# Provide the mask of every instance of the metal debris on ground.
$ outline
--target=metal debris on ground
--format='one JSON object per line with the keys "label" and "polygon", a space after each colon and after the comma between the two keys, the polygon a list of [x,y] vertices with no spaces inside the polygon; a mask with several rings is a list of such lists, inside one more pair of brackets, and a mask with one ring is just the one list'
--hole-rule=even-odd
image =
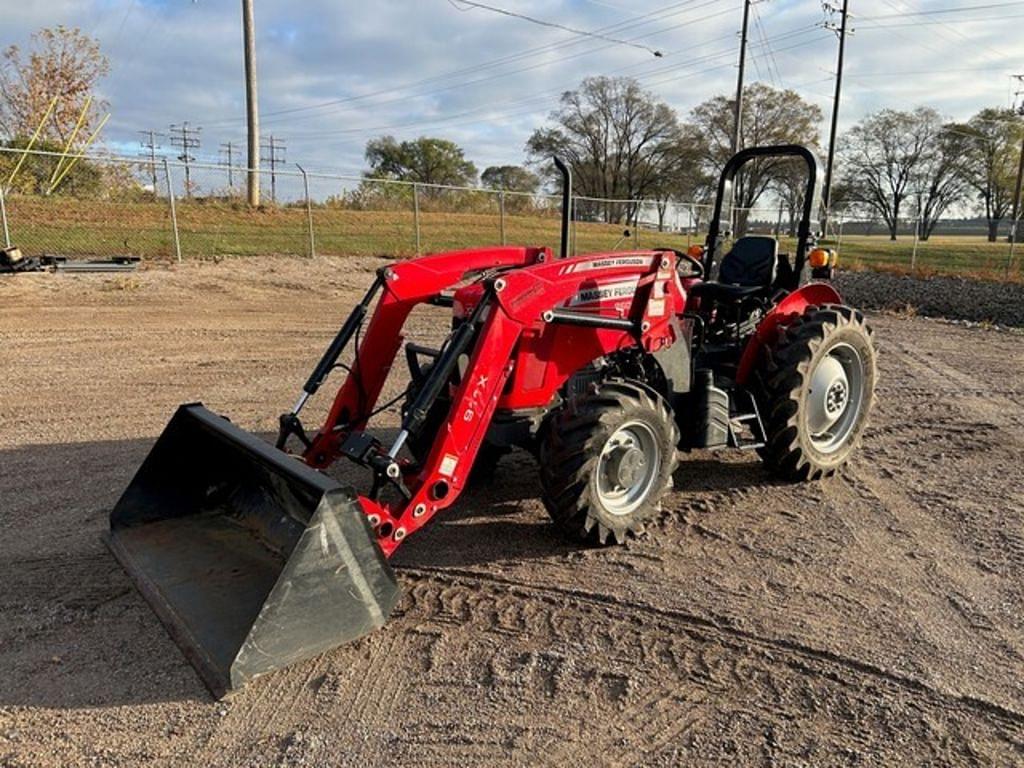
{"label": "metal debris on ground", "polygon": [[76,260],[61,256],[45,255],[40,258],[40,263],[46,267],[50,267],[56,272],[80,273],[91,272],[130,272],[136,269],[141,259],[137,256],[116,256],[108,259],[86,260]]}

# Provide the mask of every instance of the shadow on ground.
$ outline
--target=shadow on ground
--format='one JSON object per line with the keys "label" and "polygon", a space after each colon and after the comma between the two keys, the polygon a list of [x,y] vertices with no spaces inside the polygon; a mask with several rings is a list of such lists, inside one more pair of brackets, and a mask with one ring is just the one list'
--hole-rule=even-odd
{"label": "shadow on ground", "polygon": [[[152,438],[57,445],[36,445],[0,451],[0,520],[5,532],[0,547],[0,705],[37,706],[66,709],[210,698],[208,694],[101,540],[107,528],[109,511],[152,445]],[[452,509],[441,515],[400,549],[393,561],[400,577],[403,568],[443,568],[563,557],[579,548],[557,535],[539,502],[536,463],[527,453],[516,452],[504,458],[490,477],[467,490]],[[676,477],[676,490],[691,491],[762,484],[768,481],[758,462],[724,463],[704,458],[685,459]],[[357,479],[346,469],[331,474]]]}

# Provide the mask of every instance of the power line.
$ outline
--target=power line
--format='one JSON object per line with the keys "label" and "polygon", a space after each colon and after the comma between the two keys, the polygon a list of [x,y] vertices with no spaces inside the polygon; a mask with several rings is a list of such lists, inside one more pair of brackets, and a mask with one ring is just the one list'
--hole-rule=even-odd
{"label": "power line", "polygon": [[[870,25],[861,31],[872,31],[880,29],[892,29],[891,33],[913,45],[920,47],[944,57],[949,55],[948,49],[944,48],[939,48],[919,39],[907,35],[893,28],[896,25],[882,25],[870,18],[858,17],[860,22],[865,22]],[[903,9],[890,0],[882,0],[886,5],[899,13],[904,13]],[[1006,56],[990,46],[985,46],[991,51],[1001,56]],[[908,26],[917,26],[917,24],[913,24]]]}
{"label": "power line", "polygon": [[[941,26],[948,29],[953,29],[948,22],[941,20],[925,20],[921,21],[912,21],[889,24],[877,24],[869,29],[880,30],[929,26]],[[1024,18],[1024,14],[1004,14],[997,16],[980,17],[957,20],[956,24],[979,23],[997,21],[1002,22],[1011,19]],[[962,38],[976,44],[972,37],[958,33]],[[1006,55],[992,48],[988,48],[1002,57]]]}
{"label": "power line", "polygon": [[190,174],[190,164],[197,159],[190,152],[200,147],[199,134],[203,128],[199,127],[192,128],[187,120],[180,125],[172,124],[170,128],[170,139],[171,145],[181,150],[181,154],[176,158],[184,164],[185,184],[185,197],[191,197],[192,189]]}
{"label": "power line", "polygon": [[[487,82],[538,69],[549,68],[555,64],[599,52],[613,46],[609,45],[568,55],[551,61],[537,61],[527,66],[521,67],[505,72],[501,72],[421,92],[414,95],[404,96],[377,102],[371,106],[377,108],[394,104],[407,104],[410,100],[427,98],[438,94],[461,89]],[[648,38],[654,34],[661,34],[675,28],[686,26],[733,12],[729,9],[675,25],[657,32],[643,35]],[[269,121],[276,124],[287,123],[293,124],[299,121],[314,119],[323,119],[324,113],[293,118],[284,118]],[[332,115],[350,111],[353,107],[330,110]],[[633,64],[618,70],[623,72],[646,64]],[[726,35],[708,42],[731,39],[733,35]],[[672,54],[665,54],[666,58]]]}
{"label": "power line", "polygon": [[[480,120],[492,120],[536,112],[540,107],[531,107],[525,110],[504,110],[493,112],[495,104],[491,103],[463,112],[427,120],[419,119],[401,123],[326,131],[300,135],[292,138],[307,139],[333,138],[342,135],[377,133],[409,127],[422,128],[428,126],[435,127],[450,123],[471,124],[466,118],[483,113],[487,115]],[[687,79],[734,66],[729,63],[718,64],[680,77],[678,73],[680,66],[687,67],[733,55],[735,49],[727,49],[681,63],[677,63],[644,73],[637,77],[646,88],[674,81]],[[502,102],[506,107],[530,103],[550,103],[552,96],[560,96],[565,89],[559,88],[522,99]],[[816,38],[775,50],[779,53],[817,43]],[[670,76],[644,83],[645,78],[671,71]],[[820,26],[814,25],[801,33],[805,35],[811,31],[820,31]],[[615,70],[604,74],[615,74]]]}
{"label": "power line", "polygon": [[663,56],[662,52],[645,45],[636,43],[613,37],[597,32],[586,31],[555,22],[552,22],[472,0],[448,0],[452,5],[458,8],[456,3],[488,11],[509,17],[519,19],[537,25],[569,32],[579,36],[603,40],[609,42],[644,50],[659,58]]}
{"label": "power line", "polygon": [[1008,68],[1003,65],[992,65],[990,66],[967,67],[951,68],[935,68],[916,70],[903,70],[880,72],[867,72],[863,73],[859,72],[855,75],[850,77],[857,79],[872,77],[903,77],[909,75],[966,72],[977,72],[1004,71]]}
{"label": "power line", "polygon": [[877,21],[882,20],[915,16],[926,16],[951,14],[969,12],[977,10],[989,10],[991,9],[1024,5],[1024,0],[1018,0],[1011,2],[995,3],[954,8],[937,9],[918,11],[901,11],[895,14],[861,17],[865,20]]}
{"label": "power line", "polygon": [[263,145],[263,149],[267,151],[266,161],[270,168],[271,180],[271,201],[276,204],[276,172],[277,166],[285,162],[284,155],[286,148],[280,139],[271,134],[268,138],[267,142]]}
{"label": "power line", "polygon": [[[454,122],[465,122],[464,118],[483,113],[489,113],[485,119],[489,120],[526,114],[536,111],[536,107],[527,110],[491,112],[495,104],[486,104],[467,111],[424,121],[420,119],[402,123],[354,128],[300,135],[296,138],[307,139],[329,138],[343,134],[362,134],[386,131],[399,128],[412,127],[436,126]],[[637,76],[641,83],[648,87],[677,80],[683,80],[735,65],[728,63],[720,64],[680,77],[678,71],[680,66],[686,67],[728,56],[734,55],[734,49],[727,49],[685,62],[663,67]],[[542,102],[550,102],[552,96],[560,96],[564,91],[563,87],[522,99],[503,102],[506,107],[521,104]],[[789,50],[807,46],[818,41],[810,40],[778,49],[780,53]],[[669,77],[644,83],[644,78],[672,71]],[[817,31],[821,28],[815,25],[809,31]]]}
{"label": "power line", "polygon": [[754,9],[754,18],[755,26],[759,39],[765,50],[762,54],[762,58],[767,52],[766,63],[769,73],[769,78],[779,87],[784,87],[781,72],[779,69],[777,60],[771,46],[767,41],[767,34],[759,13],[756,7]]}
{"label": "power line", "polygon": [[220,145],[221,152],[224,157],[224,163],[227,167],[228,181],[229,189],[234,189],[233,173],[234,167],[233,157],[235,145],[231,140]]}
{"label": "power line", "polygon": [[[577,39],[539,46],[495,59],[404,84],[367,93],[330,100],[316,104],[261,113],[261,117],[265,118],[324,109],[330,107],[372,99],[382,95],[412,90],[431,83],[443,82],[465,74],[474,74],[521,60],[535,60],[542,54],[579,45],[582,41]],[[598,32],[620,32],[648,25],[656,21],[721,3],[725,0],[705,0],[691,8],[683,8],[694,4],[698,0],[684,0],[664,7],[658,10],[598,29]],[[573,58],[606,50],[613,45],[604,45],[528,67],[476,80],[470,83],[502,77],[543,66],[549,66]],[[731,8],[630,38],[629,41],[650,37],[732,12]],[[418,98],[464,86],[467,83],[458,83],[452,86],[420,93],[383,103],[391,103],[412,98]],[[238,118],[208,121],[206,125],[236,123]],[[310,117],[317,119],[319,115]]]}
{"label": "power line", "polygon": [[157,186],[158,184],[156,166],[156,151],[161,148],[156,140],[164,135],[152,130],[147,130],[138,132],[147,139],[140,142],[141,148],[148,150],[141,156],[148,157],[152,176],[152,182],[154,195],[157,195]]}

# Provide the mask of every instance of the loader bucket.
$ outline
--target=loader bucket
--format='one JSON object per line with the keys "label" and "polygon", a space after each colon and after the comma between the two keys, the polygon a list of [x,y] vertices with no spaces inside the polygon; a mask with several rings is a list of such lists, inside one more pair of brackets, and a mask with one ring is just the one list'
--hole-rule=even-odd
{"label": "loader bucket", "polygon": [[220,697],[256,677],[363,636],[384,623],[398,598],[398,582],[376,543],[354,492],[196,403],[180,407],[111,513],[108,545],[214,695]]}

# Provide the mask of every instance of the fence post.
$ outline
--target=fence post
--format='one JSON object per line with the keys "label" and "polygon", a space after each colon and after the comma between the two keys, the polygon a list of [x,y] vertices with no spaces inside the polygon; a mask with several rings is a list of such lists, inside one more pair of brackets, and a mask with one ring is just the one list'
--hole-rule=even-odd
{"label": "fence post", "polygon": [[9,248],[11,245],[5,201],[4,195],[3,184],[0,182],[0,220],[2,220],[2,227],[5,247]]}
{"label": "fence post", "polygon": [[911,263],[911,270],[916,272],[916,261],[918,245],[920,218],[914,220],[914,239]]}
{"label": "fence post", "polygon": [[413,187],[414,226],[415,232],[416,254],[417,256],[421,255],[421,240],[420,223],[419,200],[419,185],[414,182]]}
{"label": "fence post", "polygon": [[175,249],[176,259],[180,264],[182,257],[176,211],[175,199],[173,189],[173,185],[169,165],[166,157],[163,157],[163,163],[164,169],[169,201],[172,227]]}
{"label": "fence post", "polygon": [[641,204],[637,200],[634,213],[634,247],[639,249],[639,230],[640,208]]}
{"label": "fence post", "polygon": [[[1009,240],[1009,251],[1005,271],[1006,276],[1009,276],[1013,265],[1015,245],[1017,238],[1017,233],[1019,226],[1019,221],[1015,219],[1011,221],[1011,226]],[[0,201],[2,201],[2,197],[0,197]]]}
{"label": "fence post", "polygon": [[315,258],[315,246],[314,231],[312,211],[308,180],[308,175],[300,164],[296,163],[296,167],[300,170],[303,178],[304,191],[306,206],[308,227],[309,245],[309,258]]}
{"label": "fence post", "polygon": [[505,210],[505,193],[503,189],[499,193],[499,208],[500,230],[501,246],[506,245],[506,233]]}
{"label": "fence post", "polygon": [[841,253],[842,239],[843,235],[844,215],[845,214],[841,213],[839,214],[838,235],[836,246],[836,255],[838,260]]}

